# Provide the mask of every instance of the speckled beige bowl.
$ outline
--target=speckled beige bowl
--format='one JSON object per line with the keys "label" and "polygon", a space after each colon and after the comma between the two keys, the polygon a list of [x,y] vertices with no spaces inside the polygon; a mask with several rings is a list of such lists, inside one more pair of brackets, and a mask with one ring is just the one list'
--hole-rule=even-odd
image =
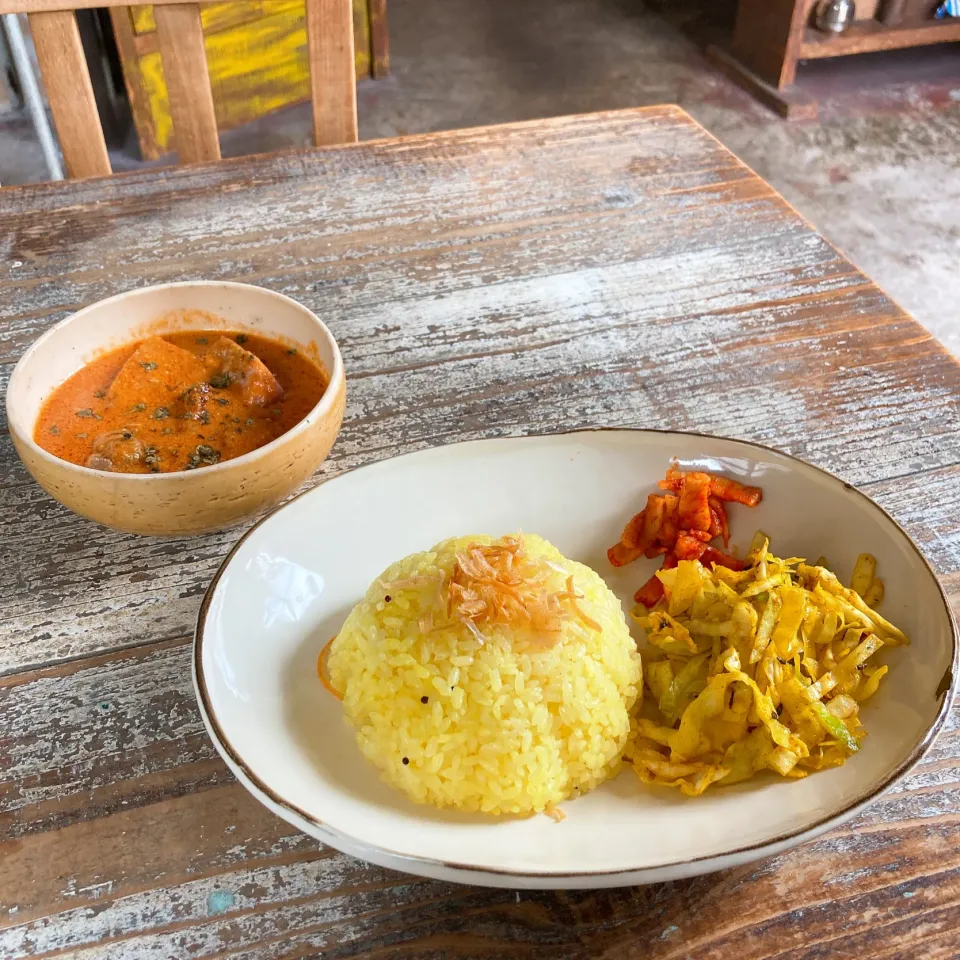
{"label": "speckled beige bowl", "polygon": [[[6,401],[9,428],[17,453],[36,481],[51,495],[78,514],[116,529],[149,535],[183,535],[213,530],[239,521],[282,499],[313,473],[328,454],[340,429],[345,405],[345,376],[341,355],[332,334],[315,314],[286,296],[252,285],[224,282],[187,282],[149,287],[122,294],[84,308],[55,326],[35,342],[18,363],[9,382]],[[42,404],[59,384],[98,354],[144,336],[186,329],[214,329],[219,327],[263,334],[297,346],[323,366],[329,377],[329,386],[320,401],[299,424],[277,439],[249,454],[195,471],[144,475],[117,474],[75,465],[51,455],[34,442],[33,431]]]}

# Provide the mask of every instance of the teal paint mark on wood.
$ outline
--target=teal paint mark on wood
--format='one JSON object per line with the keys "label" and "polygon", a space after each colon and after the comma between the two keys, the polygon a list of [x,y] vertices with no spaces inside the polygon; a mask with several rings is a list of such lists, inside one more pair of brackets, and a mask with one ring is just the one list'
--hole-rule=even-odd
{"label": "teal paint mark on wood", "polygon": [[228,891],[216,890],[209,894],[207,901],[208,911],[209,915],[216,915],[226,913],[234,904],[234,895]]}

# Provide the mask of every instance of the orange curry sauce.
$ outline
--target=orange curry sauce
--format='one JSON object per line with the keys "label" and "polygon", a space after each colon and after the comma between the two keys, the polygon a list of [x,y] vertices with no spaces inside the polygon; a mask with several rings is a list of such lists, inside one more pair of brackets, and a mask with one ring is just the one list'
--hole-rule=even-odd
{"label": "orange curry sauce", "polygon": [[319,366],[292,347],[257,335],[220,331],[194,331],[151,337],[117,349],[90,362],[57,388],[42,407],[33,438],[44,450],[72,463],[121,473],[156,473],[194,469],[237,457],[271,442],[302,420],[323,395],[328,381]]}

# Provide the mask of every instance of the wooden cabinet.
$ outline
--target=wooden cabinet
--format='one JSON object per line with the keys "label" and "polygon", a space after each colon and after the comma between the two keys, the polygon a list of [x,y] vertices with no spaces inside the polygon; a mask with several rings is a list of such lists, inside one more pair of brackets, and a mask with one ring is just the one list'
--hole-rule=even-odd
{"label": "wooden cabinet", "polygon": [[[875,19],[857,19],[843,34],[820,33],[811,23],[815,0],[739,0],[733,36],[729,49],[713,46],[708,49],[709,58],[734,80],[785,118],[810,118],[817,114],[817,103],[794,85],[798,61],[835,57],[960,40],[960,19],[935,20],[931,14],[938,4],[933,0],[905,0],[902,22],[895,25]],[[864,8],[865,13],[876,6],[870,1]],[[880,17],[890,0],[878,7]]]}
{"label": "wooden cabinet", "polygon": [[[291,104],[310,99],[304,0],[247,0],[204,4],[201,12],[210,78],[219,130],[229,129]],[[111,15],[141,151],[145,159],[155,159],[176,148],[152,6],[111,8]],[[356,77],[384,75],[388,68],[385,0],[353,0]]]}

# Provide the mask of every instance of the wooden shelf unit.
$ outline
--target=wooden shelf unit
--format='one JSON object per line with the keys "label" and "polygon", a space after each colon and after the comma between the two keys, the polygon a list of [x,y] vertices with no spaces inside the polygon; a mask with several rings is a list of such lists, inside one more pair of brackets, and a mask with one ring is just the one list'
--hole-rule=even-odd
{"label": "wooden shelf unit", "polygon": [[714,46],[707,49],[708,57],[725,73],[754,96],[787,119],[816,117],[817,102],[795,84],[797,64],[802,60],[819,59],[950,42],[960,41],[960,18],[923,21],[888,25],[876,20],[857,21],[843,34],[822,34],[810,25],[815,0],[738,0],[737,14],[732,41],[728,50]]}
{"label": "wooden shelf unit", "polygon": [[875,20],[855,22],[844,34],[832,35],[823,33],[811,27],[806,27],[799,49],[799,59],[819,59],[885,50],[898,49],[960,40],[960,17],[950,20],[937,20],[889,26]]}

